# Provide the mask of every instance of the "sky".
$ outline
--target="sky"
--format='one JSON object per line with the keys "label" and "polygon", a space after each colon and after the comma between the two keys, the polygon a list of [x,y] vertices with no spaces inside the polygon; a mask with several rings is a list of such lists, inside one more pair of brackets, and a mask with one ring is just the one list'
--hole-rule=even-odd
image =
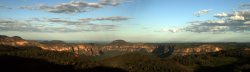
{"label": "sky", "polygon": [[62,40],[67,41],[71,40],[76,41],[111,41],[119,39],[125,40],[131,42],[250,42],[250,0],[0,0],[0,35],[19,36],[25,39],[34,40]]}

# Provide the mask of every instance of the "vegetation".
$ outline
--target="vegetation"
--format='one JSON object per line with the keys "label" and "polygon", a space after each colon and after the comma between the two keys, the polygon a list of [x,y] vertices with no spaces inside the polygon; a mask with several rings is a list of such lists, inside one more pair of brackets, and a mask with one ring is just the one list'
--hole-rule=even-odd
{"label": "vegetation", "polygon": [[1,67],[7,70],[28,71],[32,72],[36,71],[45,72],[64,72],[62,71],[69,72],[69,71],[76,72],[102,72],[106,71],[111,72],[127,72],[125,71],[132,72],[250,72],[250,50],[232,49],[226,50],[214,53],[200,54],[196,54],[184,56],[174,56],[160,57],[152,53],[141,52],[125,53],[116,53],[119,55],[112,55],[113,52],[108,52],[105,56],[105,52],[103,56],[91,57],[83,55],[75,56],[75,53],[65,52],[58,52],[42,50],[36,47],[16,47],[0,45],[0,57]]}

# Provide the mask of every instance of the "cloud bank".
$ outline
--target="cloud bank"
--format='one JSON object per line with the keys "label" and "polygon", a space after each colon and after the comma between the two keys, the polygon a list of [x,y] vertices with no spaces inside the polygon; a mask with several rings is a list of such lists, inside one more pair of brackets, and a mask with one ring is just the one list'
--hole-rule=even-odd
{"label": "cloud bank", "polygon": [[130,19],[131,19],[131,18],[120,16],[112,16],[108,17],[104,17],[90,18],[82,18],[79,20],[86,21],[98,21],[96,20],[103,21],[124,21]]}
{"label": "cloud bank", "polygon": [[11,31],[28,32],[75,32],[92,31],[119,31],[118,26],[119,28],[119,26],[115,24],[111,24],[103,22],[96,23],[92,21],[97,21],[95,20],[101,21],[105,20],[106,21],[123,21],[128,20],[128,17],[116,16],[112,16],[110,17],[106,17],[88,18],[84,18],[77,20],[72,20],[60,18],[32,18],[25,20],[6,19],[0,19],[0,31]]}
{"label": "cloud bank", "polygon": [[118,6],[122,3],[127,2],[124,0],[100,0],[96,2],[92,2],[78,1],[72,1],[70,2],[57,4],[52,6],[43,4],[41,4],[34,6],[24,6],[18,7],[21,9],[36,10],[41,10],[53,13],[67,13],[65,14],[80,13],[90,11],[90,10],[103,8],[107,6],[114,6],[112,7]]}
{"label": "cloud bank", "polygon": [[[248,3],[240,5],[239,9],[235,11],[233,11],[229,13],[223,12],[215,14],[214,15],[215,19],[208,20],[202,21],[192,21],[188,23],[189,25],[183,28],[180,28],[180,30],[174,30],[169,29],[168,32],[176,32],[180,31],[193,32],[199,33],[206,32],[218,33],[231,32],[250,32],[250,3]],[[197,16],[199,16],[203,14],[206,14],[210,11],[206,9],[202,10],[197,12]]]}

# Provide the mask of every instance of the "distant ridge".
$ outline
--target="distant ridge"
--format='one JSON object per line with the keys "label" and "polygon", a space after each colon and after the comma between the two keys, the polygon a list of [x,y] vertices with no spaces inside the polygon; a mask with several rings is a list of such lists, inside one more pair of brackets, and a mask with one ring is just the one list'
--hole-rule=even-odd
{"label": "distant ridge", "polygon": [[124,40],[115,40],[110,43],[111,44],[120,44],[129,43]]}

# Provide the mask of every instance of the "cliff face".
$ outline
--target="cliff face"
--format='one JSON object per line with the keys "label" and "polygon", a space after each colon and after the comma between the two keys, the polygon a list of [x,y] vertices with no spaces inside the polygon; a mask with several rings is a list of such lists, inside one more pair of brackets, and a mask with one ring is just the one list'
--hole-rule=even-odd
{"label": "cliff face", "polygon": [[216,52],[222,50],[222,48],[212,44],[202,44],[197,46],[191,47],[186,46],[179,48],[174,48],[174,46],[166,46],[168,45],[159,46],[158,44],[154,44],[136,43],[130,43],[123,40],[116,40],[108,44],[101,46],[99,46],[95,44],[91,44],[75,43],[66,43],[62,41],[55,40],[51,41],[45,41],[41,42],[33,41],[27,41],[18,36],[10,37],[2,35],[0,35],[0,45],[20,46],[35,46],[45,50],[60,51],[72,52],[76,54],[84,54],[88,56],[93,56],[100,55],[100,52],[111,51],[122,51],[131,52],[144,50],[150,53],[154,53],[158,55],[166,54],[173,55],[182,55],[197,54],[211,52]]}
{"label": "cliff face", "polygon": [[100,49],[95,45],[82,44],[78,43],[80,44],[75,44],[65,43],[62,41],[46,41],[42,42],[32,41],[27,41],[21,38],[22,37],[13,36],[15,37],[10,37],[2,35],[0,35],[0,45],[18,46],[35,46],[45,50],[57,51],[61,51],[72,52],[76,54],[84,54],[90,56],[94,56],[99,55],[99,53]]}
{"label": "cliff face", "polygon": [[[179,55],[183,56],[193,54],[202,54],[206,53],[217,52],[222,50],[223,49],[215,45],[209,44],[201,44],[197,46],[183,46],[185,47],[181,46],[183,47],[177,46],[177,47],[174,45],[161,45],[157,46],[157,48],[152,52],[155,54],[160,57],[164,57],[172,55]],[[191,43],[190,45],[192,45]]]}
{"label": "cliff face", "polygon": [[246,48],[243,50],[250,50],[250,48]]}
{"label": "cliff face", "polygon": [[148,52],[152,52],[156,47],[156,46],[148,44],[140,43],[129,43],[123,40],[116,40],[112,42],[111,43],[106,45],[101,48],[103,51],[123,51],[132,52],[136,51],[145,50]]}
{"label": "cliff face", "polygon": [[203,45],[202,45],[195,47],[181,48],[175,49],[173,53],[173,55],[184,55],[195,54],[199,54],[213,52],[217,52],[222,50],[223,49],[215,45],[209,44],[205,44]]}
{"label": "cliff face", "polygon": [[63,51],[72,52],[78,54],[84,54],[90,56],[94,56],[99,55],[100,50],[97,46],[93,45],[83,44],[76,44],[62,43],[53,43],[55,44],[51,43],[53,44],[48,43],[44,44],[46,43],[44,43],[37,45],[37,46],[45,50],[59,51]]}
{"label": "cliff face", "polygon": [[3,45],[16,46],[24,46],[28,44],[28,42],[23,39],[22,38],[17,36],[9,37],[4,35],[0,35],[0,46],[2,44]]}

